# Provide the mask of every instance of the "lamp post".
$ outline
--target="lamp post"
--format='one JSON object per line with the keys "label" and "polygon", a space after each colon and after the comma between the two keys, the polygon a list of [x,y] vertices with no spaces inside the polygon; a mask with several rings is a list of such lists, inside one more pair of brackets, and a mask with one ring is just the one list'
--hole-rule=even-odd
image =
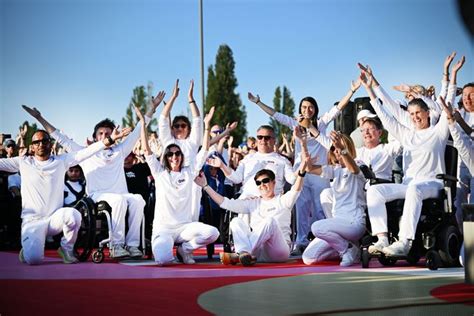
{"label": "lamp post", "polygon": [[202,108],[202,112],[204,116],[205,103],[204,84],[204,54],[203,33],[203,0],[199,0],[199,4],[200,30],[200,54],[201,74],[201,88]]}

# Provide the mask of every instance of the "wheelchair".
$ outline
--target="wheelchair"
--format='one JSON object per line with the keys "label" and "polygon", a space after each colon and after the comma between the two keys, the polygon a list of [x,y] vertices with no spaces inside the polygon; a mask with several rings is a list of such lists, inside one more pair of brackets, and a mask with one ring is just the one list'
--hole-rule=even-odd
{"label": "wheelchair", "polygon": [[[73,206],[81,213],[82,221],[77,240],[74,247],[74,252],[79,261],[84,262],[92,255],[92,261],[95,263],[101,263],[105,259],[104,248],[110,246],[111,237],[112,233],[111,229],[112,225],[111,218],[111,208],[106,201],[100,201],[96,203],[89,197],[84,197]],[[145,218],[144,216],[141,227],[141,238],[143,250],[145,251]],[[101,240],[97,244],[96,240],[104,235],[108,236]],[[94,250],[96,244],[98,248]]]}
{"label": "wheelchair", "polygon": [[[435,178],[443,180],[443,188],[439,193],[438,197],[423,200],[422,209],[412,246],[407,256],[386,256],[382,254],[369,254],[368,249],[373,242],[375,237],[370,234],[370,222],[367,214],[367,226],[369,233],[361,239],[361,262],[363,268],[368,268],[371,257],[377,257],[380,263],[385,266],[392,266],[399,260],[405,259],[409,264],[416,265],[421,257],[425,257],[427,269],[436,270],[440,267],[457,266],[462,239],[455,216],[454,200],[456,191],[457,157],[457,151],[449,141],[445,153],[446,174],[438,174]],[[388,237],[390,244],[397,239],[399,230],[399,222],[403,211],[404,199],[386,202],[387,216]],[[371,185],[388,182],[377,180],[369,168],[365,167],[360,169]]]}

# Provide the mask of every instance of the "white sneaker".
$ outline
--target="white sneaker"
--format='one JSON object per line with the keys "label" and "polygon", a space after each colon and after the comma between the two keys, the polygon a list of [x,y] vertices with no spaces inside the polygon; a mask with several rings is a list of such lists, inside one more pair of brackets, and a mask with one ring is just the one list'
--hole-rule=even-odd
{"label": "white sneaker", "polygon": [[123,245],[119,244],[117,245],[113,245],[110,250],[110,257],[113,258],[121,258],[130,256],[130,252],[125,249]]}
{"label": "white sneaker", "polygon": [[369,246],[368,250],[369,254],[375,254],[382,253],[384,248],[389,246],[387,238],[379,238],[379,240],[375,243],[374,244]]}
{"label": "white sneaker", "polygon": [[64,263],[69,264],[74,264],[79,262],[79,261],[75,256],[72,250],[70,251],[68,251],[61,247],[59,247],[57,251],[63,260]]}
{"label": "white sneaker", "polygon": [[181,257],[184,264],[195,264],[195,259],[194,261],[192,253],[189,253],[185,252],[181,245],[177,247],[177,252]]}
{"label": "white sneaker", "polygon": [[400,240],[393,243],[389,246],[383,248],[383,252],[385,255],[392,256],[405,256],[409,253],[411,246],[411,242],[408,240]]}
{"label": "white sneaker", "polygon": [[143,253],[142,252],[138,247],[132,246],[126,246],[126,249],[129,253],[130,257],[135,258],[139,258],[143,257]]}
{"label": "white sneaker", "polygon": [[360,251],[359,247],[351,243],[350,243],[348,248],[342,255],[342,259],[340,263],[340,266],[345,267],[350,266],[352,265],[360,262]]}

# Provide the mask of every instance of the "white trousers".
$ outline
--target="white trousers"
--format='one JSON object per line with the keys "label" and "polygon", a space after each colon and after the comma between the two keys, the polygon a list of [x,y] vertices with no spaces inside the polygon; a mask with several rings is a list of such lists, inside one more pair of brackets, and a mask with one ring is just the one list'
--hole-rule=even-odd
{"label": "white trousers", "polygon": [[61,247],[67,251],[72,251],[77,238],[78,232],[80,228],[82,219],[80,212],[73,208],[69,207],[57,209],[49,218],[24,220],[22,224],[21,234],[21,238],[23,253],[25,260],[28,264],[40,264],[44,258],[44,254],[45,240],[47,236],[53,236],[63,232],[63,236],[61,239]]}
{"label": "white trousers", "polygon": [[363,235],[365,231],[365,224],[363,219],[353,220],[335,217],[318,221],[312,225],[311,229],[316,238],[311,242],[305,250],[302,256],[303,262],[308,265],[325,260],[336,258],[346,251],[350,242],[356,243]]}
{"label": "white trousers", "polygon": [[173,247],[175,243],[181,243],[184,251],[189,253],[196,249],[200,248],[216,241],[219,236],[219,232],[216,227],[199,222],[186,223],[174,229],[159,227],[153,227],[152,242],[152,250],[155,262],[161,265],[168,264],[174,260],[173,251]]}
{"label": "white trousers", "polygon": [[456,217],[459,227],[462,233],[463,224],[462,211],[461,204],[466,203],[474,204],[474,179],[468,169],[462,161],[461,163],[459,173],[459,180],[457,184],[457,188],[455,201],[456,213]]}
{"label": "white trousers", "polygon": [[[129,246],[139,247],[140,243],[140,227],[143,219],[145,202],[140,194],[136,194],[96,193],[91,196],[94,202],[105,201],[109,204],[112,210],[111,214],[112,228],[111,245],[125,244]],[[128,208],[128,232],[125,237],[125,220],[127,212]]]}
{"label": "white trousers", "polygon": [[325,218],[323,209],[320,200],[320,195],[323,190],[329,187],[329,181],[316,175],[307,175],[301,192],[296,202],[296,217],[297,227],[296,246],[307,246],[309,242],[307,236],[310,230],[311,226],[314,222]]}
{"label": "white trousers", "polygon": [[422,202],[424,199],[437,197],[439,192],[444,186],[438,181],[424,181],[416,183],[411,183],[407,185],[403,184],[381,184],[370,186],[367,192],[367,200],[368,212],[372,230],[372,234],[375,235],[388,232],[387,223],[387,212],[385,203],[398,199],[405,199],[402,217],[400,222],[399,239],[409,239],[413,240],[415,238],[416,228],[420,217],[422,206]]}
{"label": "white trousers", "polygon": [[256,226],[251,231],[249,226],[245,221],[237,217],[231,221],[230,226],[234,242],[235,249],[236,253],[247,252],[256,257],[259,262],[284,262],[288,260],[290,252],[290,247],[285,238],[283,233],[278,225],[278,223],[274,218],[268,217]]}

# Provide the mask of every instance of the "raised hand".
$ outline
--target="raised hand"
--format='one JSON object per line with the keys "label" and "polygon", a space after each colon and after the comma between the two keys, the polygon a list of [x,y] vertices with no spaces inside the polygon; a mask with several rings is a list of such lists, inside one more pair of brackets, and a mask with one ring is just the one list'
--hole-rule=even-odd
{"label": "raised hand", "polygon": [[206,164],[213,167],[220,168],[222,167],[223,163],[221,159],[218,157],[215,156],[211,157],[206,160]]}
{"label": "raised hand", "polygon": [[207,129],[210,127],[210,122],[213,116],[215,111],[215,107],[213,106],[212,106],[207,114],[205,115],[204,120],[204,124]]}
{"label": "raised hand", "polygon": [[342,141],[342,135],[340,131],[331,131],[330,136],[331,139],[334,146],[339,149],[341,150],[344,149],[344,145]]}
{"label": "raised hand", "polygon": [[[293,132],[293,136],[298,140],[301,142],[303,142],[306,138],[306,133],[303,131],[301,126],[295,126]],[[286,137],[283,137],[283,139],[286,139]]]}
{"label": "raised hand", "polygon": [[226,128],[228,131],[229,129],[229,132],[234,130],[236,127],[237,129],[238,123],[236,120],[235,122],[229,123],[231,124],[227,123]]}
{"label": "raised hand", "polygon": [[189,102],[194,101],[193,93],[194,85],[194,80],[191,80],[190,83],[190,85],[188,93],[188,98]]}
{"label": "raised hand", "polygon": [[257,103],[261,100],[260,99],[259,95],[255,96],[250,92],[248,92],[248,98],[251,102],[256,103]]}
{"label": "raised hand", "polygon": [[152,111],[154,112],[159,105],[163,100],[165,96],[165,92],[162,90],[163,91],[159,91],[155,98],[152,95]]}
{"label": "raised hand", "polygon": [[354,82],[355,81],[351,81],[351,91],[355,92],[360,88],[361,84],[360,78],[359,78]]}
{"label": "raised hand", "polygon": [[452,52],[451,54],[447,56],[444,62],[444,74],[448,75],[450,65],[452,62],[455,56],[456,56],[456,52]]}
{"label": "raised hand", "polygon": [[448,121],[453,122],[454,120],[454,116],[453,109],[449,101],[447,105],[442,95],[439,98],[441,102],[440,102],[443,108],[445,113],[446,113]]}
{"label": "raised hand", "polygon": [[120,127],[119,125],[113,129],[111,136],[114,141],[121,139],[129,135],[132,129],[129,127],[125,127],[127,128],[120,129]]}
{"label": "raised hand", "polygon": [[456,62],[452,68],[453,72],[458,72],[462,67],[465,61],[465,56],[462,56],[460,60],[457,61],[459,62]]}
{"label": "raised hand", "polygon": [[366,71],[362,71],[360,75],[360,79],[362,84],[366,89],[370,89],[372,84],[372,76],[368,77],[368,75]]}
{"label": "raised hand", "polygon": [[404,93],[409,93],[411,91],[411,87],[407,84],[401,83],[403,84],[401,84],[397,86],[393,86],[393,89]]}
{"label": "raised hand", "polygon": [[234,136],[229,136],[227,140],[227,144],[228,148],[232,148],[234,138],[232,137]]}
{"label": "raised hand", "polygon": [[36,107],[31,108],[26,105],[22,105],[23,109],[27,112],[33,117],[37,119],[41,117],[41,115],[40,111],[35,108]]}
{"label": "raised hand", "polygon": [[20,137],[23,139],[25,139],[28,129],[28,128],[27,124],[25,124],[20,128],[19,133]]}
{"label": "raised hand", "polygon": [[145,119],[143,114],[140,110],[136,105],[134,105],[134,109],[137,117],[143,124],[145,121]]}
{"label": "raised hand", "polygon": [[179,79],[177,79],[173,90],[171,98],[173,99],[173,100],[177,98],[179,94]]}
{"label": "raised hand", "polygon": [[207,185],[207,180],[204,174],[205,173],[201,171],[198,176],[194,179],[194,181],[198,186],[203,187]]}

